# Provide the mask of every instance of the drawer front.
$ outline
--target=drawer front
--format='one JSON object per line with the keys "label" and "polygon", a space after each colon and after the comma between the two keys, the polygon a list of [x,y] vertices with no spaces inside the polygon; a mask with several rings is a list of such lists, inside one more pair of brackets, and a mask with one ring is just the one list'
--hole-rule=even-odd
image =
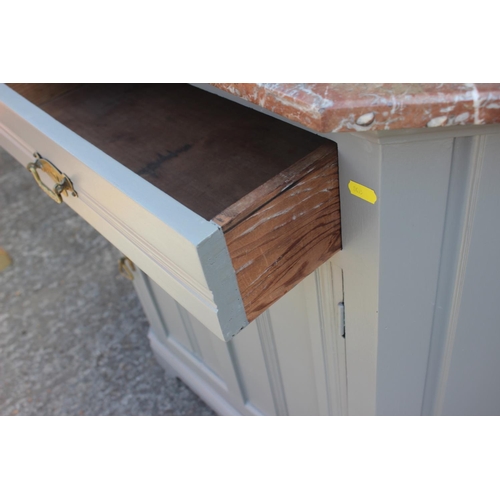
{"label": "drawer front", "polygon": [[33,162],[37,155],[49,161],[71,180],[77,196],[62,198],[65,202],[127,256],[163,289],[217,336],[226,341],[230,339],[341,248],[340,211],[336,144],[193,87],[103,86],[59,86],[41,89],[36,83],[16,86],[32,103],[4,84],[0,88],[0,144],[25,166]]}
{"label": "drawer front", "polygon": [[5,85],[0,85],[0,145],[24,166],[34,161],[35,152],[49,160],[71,179],[78,196],[63,198],[66,203],[159,284],[162,288],[219,337],[227,339],[242,329],[248,322],[245,315],[234,272],[222,231],[218,225],[199,216],[131,171],[55,120],[43,111]]}

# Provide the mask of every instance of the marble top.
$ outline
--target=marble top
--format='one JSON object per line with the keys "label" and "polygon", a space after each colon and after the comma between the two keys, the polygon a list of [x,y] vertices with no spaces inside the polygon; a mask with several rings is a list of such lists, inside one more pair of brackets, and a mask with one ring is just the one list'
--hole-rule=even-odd
{"label": "marble top", "polygon": [[500,84],[459,83],[455,84],[396,84],[392,83],[370,84],[343,84],[323,83],[315,84],[257,83],[236,84],[214,83],[214,86],[319,132],[337,132],[399,129],[464,125],[480,125],[500,123]]}

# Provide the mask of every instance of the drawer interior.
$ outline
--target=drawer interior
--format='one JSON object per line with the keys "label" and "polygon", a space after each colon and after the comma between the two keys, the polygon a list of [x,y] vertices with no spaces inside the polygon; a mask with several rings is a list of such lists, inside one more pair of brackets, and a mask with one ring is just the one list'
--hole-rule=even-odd
{"label": "drawer interior", "polygon": [[220,226],[236,278],[247,321],[253,320],[342,247],[337,152],[335,143],[244,106],[186,84],[9,84],[12,88],[89,142],[200,216]]}
{"label": "drawer interior", "polygon": [[323,145],[332,143],[318,136],[228,100],[186,84],[10,84],[14,89],[36,104],[50,115],[88,141],[163,191],[207,220],[216,219],[219,214]]}

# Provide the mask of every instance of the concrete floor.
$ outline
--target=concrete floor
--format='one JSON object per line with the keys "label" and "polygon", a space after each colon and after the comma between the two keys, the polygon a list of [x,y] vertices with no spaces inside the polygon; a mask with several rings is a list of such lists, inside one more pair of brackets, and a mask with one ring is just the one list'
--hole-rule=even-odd
{"label": "concrete floor", "polygon": [[151,353],[147,337],[148,324],[131,283],[118,274],[117,263],[120,253],[92,228],[65,205],[58,205],[40,190],[28,172],[0,148],[0,245],[10,254],[13,264],[0,272],[0,415],[213,415],[212,411],[180,380],[167,378]]}

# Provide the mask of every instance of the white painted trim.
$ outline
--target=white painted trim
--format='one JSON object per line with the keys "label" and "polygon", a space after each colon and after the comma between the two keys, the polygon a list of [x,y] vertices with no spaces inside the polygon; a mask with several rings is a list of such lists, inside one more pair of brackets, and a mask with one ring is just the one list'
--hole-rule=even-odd
{"label": "white painted trim", "polygon": [[5,85],[0,85],[0,144],[25,166],[36,152],[49,159],[72,179],[79,196],[75,198],[65,198],[66,203],[133,261],[168,293],[220,338],[228,340],[248,324],[228,250],[220,227],[211,221],[207,221],[155,187],[80,137]]}

